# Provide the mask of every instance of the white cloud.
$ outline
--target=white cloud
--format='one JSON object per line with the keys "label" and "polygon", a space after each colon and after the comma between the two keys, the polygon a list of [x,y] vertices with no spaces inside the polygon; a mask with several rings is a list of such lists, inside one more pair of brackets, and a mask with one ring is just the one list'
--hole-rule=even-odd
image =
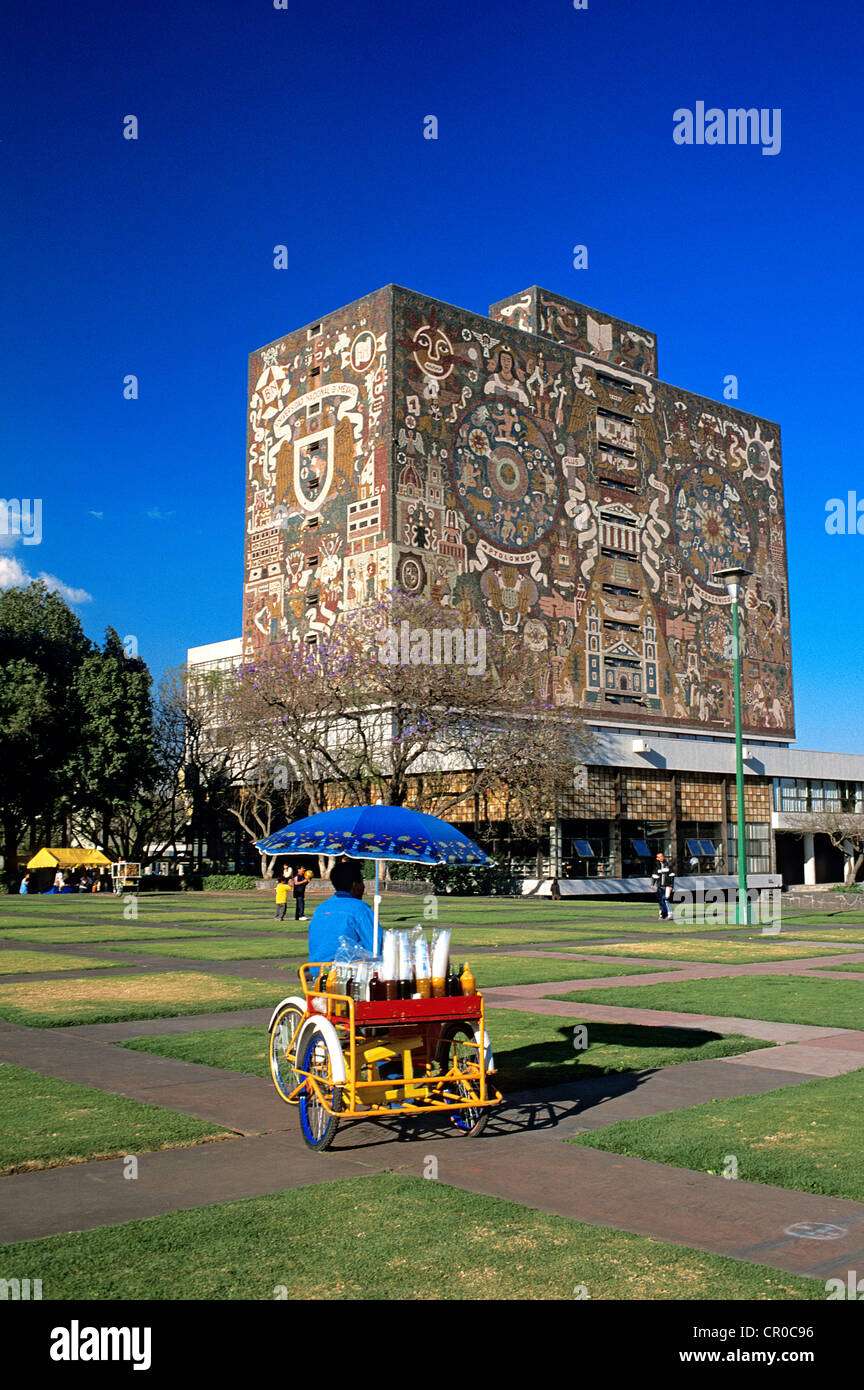
{"label": "white cloud", "polygon": [[97,519],[101,520],[104,516],[104,512],[100,511],[90,510],[88,514]]}
{"label": "white cloud", "polygon": [[27,584],[29,579],[19,562],[14,558],[0,555],[0,590],[21,585]]}
{"label": "white cloud", "polygon": [[[27,573],[16,558],[0,555],[0,590],[15,587],[27,586],[32,580],[32,576]],[[45,572],[41,572],[38,577],[49,589],[58,593],[68,603],[73,605],[91,602],[93,597],[84,589],[71,587],[58,578]]]}
{"label": "white cloud", "polygon": [[166,520],[174,515],[174,511],[162,512],[158,506],[146,512],[149,519],[158,520]]}
{"label": "white cloud", "polygon": [[66,602],[73,605],[92,602],[92,595],[84,589],[71,587],[58,578],[42,571],[38,577],[49,589],[58,592],[64,598]]}

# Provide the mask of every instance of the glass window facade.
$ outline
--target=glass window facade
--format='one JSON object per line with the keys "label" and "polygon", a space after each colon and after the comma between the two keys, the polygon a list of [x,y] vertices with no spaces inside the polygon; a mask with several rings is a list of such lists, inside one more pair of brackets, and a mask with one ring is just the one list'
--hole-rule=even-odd
{"label": "glass window facade", "polygon": [[[748,873],[771,873],[771,827],[769,823],[748,823],[745,828]],[[737,834],[737,825],[731,821],[727,827],[727,873],[738,874]]]}
{"label": "glass window facade", "polygon": [[774,809],[779,812],[792,813],[864,813],[864,784],[826,779],[814,779],[785,777],[774,779]]}

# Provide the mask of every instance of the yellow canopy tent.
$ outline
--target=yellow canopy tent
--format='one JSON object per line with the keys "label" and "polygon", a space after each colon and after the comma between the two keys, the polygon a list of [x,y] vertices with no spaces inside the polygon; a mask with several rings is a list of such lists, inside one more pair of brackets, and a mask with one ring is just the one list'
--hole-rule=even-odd
{"label": "yellow canopy tent", "polygon": [[111,862],[101,851],[93,849],[42,848],[26,865],[28,870],[49,868],[72,869],[86,867],[110,867]]}

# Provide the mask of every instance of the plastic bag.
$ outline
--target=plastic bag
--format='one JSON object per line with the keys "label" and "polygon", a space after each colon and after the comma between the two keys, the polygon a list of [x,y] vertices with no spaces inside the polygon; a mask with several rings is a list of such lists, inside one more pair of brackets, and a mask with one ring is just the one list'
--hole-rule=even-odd
{"label": "plastic bag", "polygon": [[340,990],[344,988],[349,979],[353,979],[359,988],[361,998],[365,997],[366,987],[373,973],[377,972],[382,979],[382,957],[374,954],[358,944],[355,940],[340,937],[333,960],[340,986]]}

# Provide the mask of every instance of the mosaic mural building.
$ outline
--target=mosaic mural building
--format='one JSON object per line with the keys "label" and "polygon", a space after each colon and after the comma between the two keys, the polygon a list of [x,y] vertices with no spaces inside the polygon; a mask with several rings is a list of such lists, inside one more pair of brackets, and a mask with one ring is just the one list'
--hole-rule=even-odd
{"label": "mosaic mural building", "polygon": [[547,688],[541,694],[595,722],[672,730],[730,731],[733,719],[730,602],[716,570],[743,563],[755,572],[746,589],[743,662],[744,731],[788,741],[794,732],[780,437],[778,425],[659,381],[655,334],[536,287],[500,302],[484,317],[390,285],[254,353],[250,358],[243,649],[247,654],[272,641],[324,633],[338,612],[395,588],[431,598],[452,609],[462,627],[517,634],[532,650],[548,654]]}
{"label": "mosaic mural building", "polygon": [[752,886],[841,880],[845,858],[827,830],[838,819],[864,833],[864,756],[795,749],[780,431],[775,423],[660,381],[654,333],[536,287],[492,305],[487,318],[390,285],[251,354],[249,378],[243,637],[189,650],[189,674],[233,667],[271,642],[318,639],[342,611],[396,589],[428,597],[454,613],[454,626],[508,634],[546,657],[543,696],[584,719],[596,746],[538,844],[515,843],[500,798],[466,798],[463,816],[450,814],[516,873],[558,875],[565,891],[639,891],[658,849],[675,862],[683,886],[738,872],[730,610],[717,570],[741,563],[753,571],[742,600],[746,865]]}

